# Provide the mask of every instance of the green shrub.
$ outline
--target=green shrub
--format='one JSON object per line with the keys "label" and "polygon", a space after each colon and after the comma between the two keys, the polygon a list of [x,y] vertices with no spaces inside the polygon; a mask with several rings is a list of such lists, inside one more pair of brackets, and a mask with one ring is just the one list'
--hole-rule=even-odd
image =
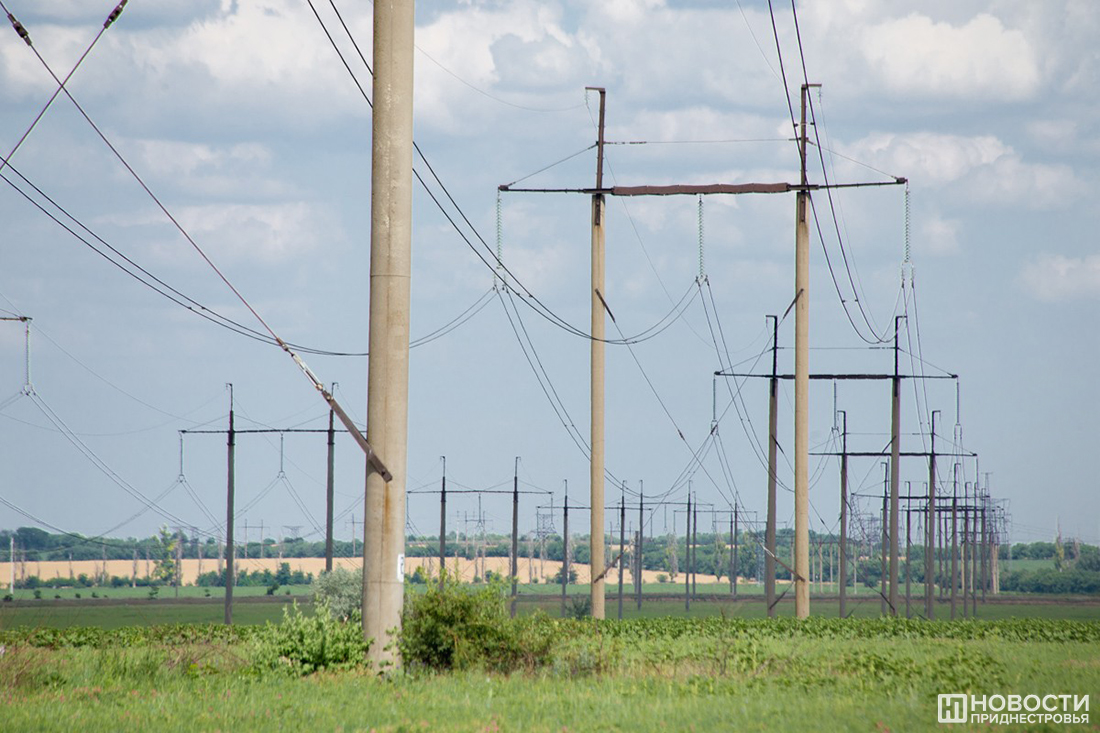
{"label": "green shrub", "polygon": [[566,611],[566,617],[574,619],[583,619],[592,616],[592,604],[590,596],[573,597]]}
{"label": "green shrub", "polygon": [[320,573],[313,582],[311,589],[317,606],[325,606],[333,617],[339,620],[348,620],[355,614],[361,614],[363,583],[361,574],[337,566],[333,571]]}
{"label": "green shrub", "polygon": [[446,580],[441,584],[430,584],[425,594],[407,594],[398,646],[406,668],[441,670],[480,668],[504,672],[541,667],[550,661],[553,636],[553,621],[544,615],[525,616],[515,619],[509,618],[501,582],[474,590]]}
{"label": "green shrub", "polygon": [[289,608],[283,608],[283,623],[276,625],[268,622],[256,643],[255,667],[262,671],[283,671],[303,676],[321,670],[345,670],[367,666],[366,655],[370,642],[364,640],[359,612],[355,611],[345,620],[338,619],[321,603],[313,615],[304,614],[295,603]]}

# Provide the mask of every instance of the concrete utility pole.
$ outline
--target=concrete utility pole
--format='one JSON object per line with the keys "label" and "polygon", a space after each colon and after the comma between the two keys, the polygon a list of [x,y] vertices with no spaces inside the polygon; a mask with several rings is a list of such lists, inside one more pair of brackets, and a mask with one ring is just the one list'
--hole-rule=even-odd
{"label": "concrete utility pole", "polygon": [[697,595],[697,574],[698,570],[697,565],[698,539],[698,500],[696,496],[693,507],[692,530],[692,544],[691,559],[692,581],[691,595],[694,600]]}
{"label": "concrete utility pole", "polygon": [[442,587],[445,579],[446,541],[446,457],[442,455],[443,473],[441,483],[440,527],[439,551],[440,565],[440,586]]}
{"label": "concrete utility pole", "polygon": [[951,620],[956,619],[956,612],[958,581],[958,518],[957,480],[958,464],[955,463],[955,483],[952,500],[951,521]]}
{"label": "concrete utility pole", "polygon": [[807,618],[810,612],[809,563],[809,512],[808,489],[809,437],[808,428],[809,346],[809,229],[808,220],[809,194],[805,187],[807,183],[807,128],[806,119],[809,88],[817,85],[803,84],[801,90],[801,120],[799,133],[800,175],[801,186],[796,197],[795,357],[795,486],[795,562],[794,572],[796,617]]}
{"label": "concrete utility pole", "polygon": [[563,542],[561,576],[561,614],[563,618],[566,616],[567,589],[569,573],[569,512],[567,482],[565,483],[565,494],[563,508]]}
{"label": "concrete utility pole", "polygon": [[[331,572],[333,567],[334,523],[334,454],[335,446],[334,411],[330,408],[327,437],[327,469],[326,492],[326,528],[325,551],[325,572]],[[263,533],[261,529],[260,545],[262,558],[263,555]]]}
{"label": "concrete utility pole", "polygon": [[384,458],[393,479],[387,483],[368,461],[365,500],[363,567],[363,636],[372,642],[367,655],[377,669],[399,662],[389,634],[400,627],[404,590],[404,533],[406,513],[406,485],[412,210],[414,0],[391,0],[374,4],[374,52],[371,200],[371,227],[367,441]]}
{"label": "concrete utility pole", "polygon": [[777,511],[776,506],[778,392],[778,316],[765,316],[773,321],[772,372],[769,388],[769,430],[768,463],[767,511],[765,535],[764,572],[765,598],[768,617],[774,617],[776,613],[776,589],[775,585],[776,571],[776,531]]}
{"label": "concrete utility pole", "polygon": [[889,466],[888,462],[883,462],[884,472],[884,479],[882,499],[880,545],[881,572],[880,577],[880,610],[882,614],[893,613],[893,607],[889,599],[888,576],[888,494]]}
{"label": "concrete utility pole", "polygon": [[512,518],[511,553],[510,571],[511,577],[511,594],[510,615],[513,619],[516,613],[517,603],[518,555],[518,523],[519,501],[518,478],[518,465],[519,459],[517,455],[515,462],[513,493]]}
{"label": "concrete utility pole", "polygon": [[897,615],[898,606],[899,564],[899,502],[900,488],[899,483],[900,467],[900,399],[899,356],[899,339],[900,321],[905,316],[896,316],[895,321],[894,354],[894,376],[892,380],[891,435],[889,534],[890,538],[889,577],[889,602],[891,615]]}
{"label": "concrete utility pole", "polygon": [[731,583],[731,593],[735,599],[737,595],[738,554],[738,507],[735,503],[731,529],[731,563],[730,567]]}
{"label": "concrete utility pole", "polygon": [[846,411],[838,411],[842,418],[842,440],[840,492],[840,519],[839,570],[839,618],[846,618],[847,582],[847,552],[848,496],[847,477],[848,469]]}
{"label": "concrete utility pole", "polygon": [[226,625],[232,625],[232,609],[233,589],[235,581],[234,554],[234,526],[235,458],[235,433],[233,399],[233,384],[228,384],[230,396],[229,425],[227,435],[227,512],[225,553],[226,557],[224,621]]}
{"label": "concrete utility pole", "polygon": [[685,545],[685,564],[684,568],[685,586],[685,611],[690,611],[691,585],[691,534],[692,524],[691,520],[692,514],[691,497],[690,486],[687,499],[686,520]]}
{"label": "concrete utility pole", "polygon": [[635,590],[636,592],[636,606],[639,611],[642,607],[642,596],[644,580],[643,576],[644,570],[643,556],[644,534],[644,483],[639,482],[639,527],[637,537],[636,561],[638,570],[637,576],[638,580]]}
{"label": "concrete utility pole", "polygon": [[925,550],[925,615],[928,620],[934,620],[934,554],[936,546],[935,541],[936,513],[935,505],[936,489],[935,429],[937,410],[933,410],[931,414],[931,443],[929,461],[929,471]]}
{"label": "concrete utility pole", "polygon": [[[594,193],[592,197],[591,274],[591,364],[590,387],[591,414],[590,437],[591,450],[590,471],[590,585],[592,616],[602,620],[605,616],[604,496],[605,447],[604,436],[605,372],[605,271],[605,201],[603,193]],[[603,166],[606,90],[599,87],[587,87],[586,90],[599,92],[596,186],[596,190],[603,189]]]}
{"label": "concrete utility pole", "polygon": [[906,618],[912,618],[911,605],[911,510],[907,502],[906,515],[906,560],[905,583],[905,596]]}
{"label": "concrete utility pole", "polygon": [[619,537],[618,576],[618,620],[622,621],[623,615],[624,586],[625,544],[625,483],[623,487],[624,490],[620,500]]}

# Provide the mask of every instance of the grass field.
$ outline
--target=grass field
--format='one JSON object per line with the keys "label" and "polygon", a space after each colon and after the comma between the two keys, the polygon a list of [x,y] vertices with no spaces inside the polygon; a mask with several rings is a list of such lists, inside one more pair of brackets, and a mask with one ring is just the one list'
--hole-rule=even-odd
{"label": "grass field", "polygon": [[[170,588],[153,601],[143,589],[112,589],[93,600],[86,588],[79,602],[74,600],[72,591],[60,601],[43,592],[43,600],[36,603],[0,603],[0,630],[20,626],[68,627],[89,626],[108,628],[178,623],[218,623],[224,620],[222,589],[213,588],[207,600],[203,588],[184,587],[179,590],[182,603],[176,603]],[[751,585],[738,588],[742,600],[730,599],[728,584],[699,585],[700,600],[692,601],[690,610],[685,611],[683,599],[653,598],[658,594],[682,593],[682,588],[665,584],[645,584],[643,607],[637,610],[630,585],[624,587],[623,617],[627,619],[678,616],[696,617],[763,618],[766,614],[760,591]],[[977,619],[1035,618],[1100,621],[1100,599],[1079,598],[1067,599],[1004,593],[993,602],[978,605]],[[264,587],[235,588],[234,622],[242,624],[260,624],[281,619],[283,603],[294,599],[308,608],[310,601],[310,586],[291,586],[281,589],[276,598],[268,598]],[[546,585],[519,585],[522,598],[517,607],[519,614],[541,610],[552,616],[561,615],[560,586],[550,594]],[[879,597],[863,590],[849,597],[847,610],[852,618],[872,618],[881,615]],[[811,608],[813,616],[838,617],[839,603],[835,596],[813,597]],[[617,618],[618,599],[614,588],[605,601],[608,618]],[[567,605],[587,597],[587,586],[570,586]],[[777,616],[794,616],[793,601],[788,597],[777,605]],[[936,602],[936,619],[950,619],[950,603]],[[913,595],[910,609],[914,617],[923,616],[923,600]],[[16,590],[16,597],[24,601],[34,597],[31,591]],[[957,618],[963,618],[961,599],[956,608]],[[409,586],[418,593],[424,586]],[[118,606],[121,599],[133,602]],[[898,611],[905,616],[904,605]]]}
{"label": "grass field", "polygon": [[664,619],[623,622],[551,622],[559,639],[546,666],[505,675],[480,671],[409,674],[380,678],[366,672],[321,673],[306,677],[256,670],[250,662],[259,639],[217,637],[158,644],[156,632],[143,636],[123,631],[90,641],[55,639],[45,644],[11,636],[0,659],[0,706],[5,731],[57,730],[106,731],[274,730],[473,731],[916,731],[936,729],[936,694],[946,692],[1090,695],[1094,703],[1100,693],[1100,625],[1056,621],[923,623],[885,620],[814,621],[810,622]]}

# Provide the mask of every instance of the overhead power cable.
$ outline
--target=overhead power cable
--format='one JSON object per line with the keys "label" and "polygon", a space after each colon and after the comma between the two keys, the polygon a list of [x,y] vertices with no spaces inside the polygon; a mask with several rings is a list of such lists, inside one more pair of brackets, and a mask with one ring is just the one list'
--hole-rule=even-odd
{"label": "overhead power cable", "polygon": [[[432,190],[424,176],[414,166],[412,174],[436,207],[467,246],[496,278],[503,271],[525,296],[520,301],[540,316],[565,331],[586,340],[594,340],[592,334],[570,323],[550,308],[513,273],[507,265],[500,260],[495,251],[476,228],[433,167],[418,143],[414,139],[413,144],[414,151],[428,171],[430,177],[440,189],[441,195]],[[321,16],[312,0],[306,0],[327,39],[366,102],[373,110],[373,103]],[[373,76],[373,70],[333,0],[328,1],[337,16],[345,33],[355,50],[367,72]],[[481,246],[480,250],[460,224],[460,220]],[[603,340],[606,344],[622,344],[624,340]],[[444,197],[454,211],[453,215],[444,204]]]}

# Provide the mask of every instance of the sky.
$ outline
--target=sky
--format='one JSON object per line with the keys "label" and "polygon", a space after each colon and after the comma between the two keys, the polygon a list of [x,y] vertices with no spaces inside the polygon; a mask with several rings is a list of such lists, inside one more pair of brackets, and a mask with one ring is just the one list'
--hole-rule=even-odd
{"label": "sky", "polygon": [[[802,82],[811,82],[810,182],[909,184],[815,192],[809,288],[812,372],[891,372],[894,316],[905,315],[898,341],[901,373],[953,379],[904,380],[901,450],[927,451],[929,412],[937,409],[936,451],[978,453],[958,467],[960,492],[977,479],[1008,510],[1013,541],[1051,540],[1056,533],[1100,541],[1100,485],[1091,464],[1100,398],[1095,366],[1100,357],[1100,212],[1087,192],[1100,180],[1100,18],[1088,0],[821,1],[791,5],[757,0],[417,3],[414,137],[460,214],[418,157],[415,165],[447,213],[421,187],[414,192],[412,338],[408,478],[410,533],[435,533],[444,455],[449,490],[509,490],[518,464],[522,532],[535,528],[537,511],[588,502],[589,201],[577,194],[498,193],[498,187],[579,188],[594,185],[597,96],[585,86],[606,87],[606,174],[612,184],[796,182],[799,163],[792,124]],[[68,91],[175,220],[177,229],[67,97],[59,96],[12,158],[0,184],[0,317],[32,317],[28,350],[23,322],[0,323],[0,528],[32,525],[92,535],[144,536],[177,523],[215,534],[225,512],[225,435],[180,430],[225,430],[232,382],[237,429],[325,429],[328,409],[285,353],[195,313],[205,307],[252,329],[261,327],[180,232],[186,232],[281,337],[316,351],[365,352],[368,337],[370,110],[308,3],[300,0],[132,0],[68,81]],[[681,530],[689,485],[720,527],[735,503],[747,523],[763,520],[766,499],[767,381],[713,377],[719,369],[762,375],[770,370],[770,315],[783,315],[794,296],[794,195],[614,198],[608,202],[607,239],[607,358],[607,498],[617,502],[623,482],[659,508],[646,517],[646,533]],[[237,440],[237,535],[324,537],[325,435],[248,433]],[[839,450],[838,409],[846,413],[849,450],[878,453],[889,444],[889,383],[816,381],[810,391],[810,440],[816,453]],[[69,73],[113,9],[110,2],[4,0],[59,78]],[[6,157],[58,87],[28,46],[6,29],[0,33],[0,149]],[[314,0],[316,11],[365,90],[371,80],[335,10],[369,61],[372,5]],[[336,445],[336,535],[361,535],[364,461],[345,434]],[[366,358],[302,353],[356,419],[366,416]],[[837,532],[840,467],[832,456],[811,459],[811,530]],[[779,523],[792,521],[793,388],[787,381],[780,396]],[[879,458],[859,458],[850,465],[856,513],[873,513],[884,475]],[[199,306],[184,309],[111,262],[122,256]],[[448,499],[449,528],[473,529],[480,511],[475,493]],[[509,530],[508,496],[485,493],[480,504],[488,531]],[[31,183],[102,240],[81,241],[29,202],[22,192],[77,230]],[[900,479],[921,494],[929,471],[924,458],[903,459]],[[779,325],[779,370],[793,371],[793,314]],[[954,458],[940,461],[941,493],[954,491]],[[490,265],[498,248],[508,272],[502,289]]]}

